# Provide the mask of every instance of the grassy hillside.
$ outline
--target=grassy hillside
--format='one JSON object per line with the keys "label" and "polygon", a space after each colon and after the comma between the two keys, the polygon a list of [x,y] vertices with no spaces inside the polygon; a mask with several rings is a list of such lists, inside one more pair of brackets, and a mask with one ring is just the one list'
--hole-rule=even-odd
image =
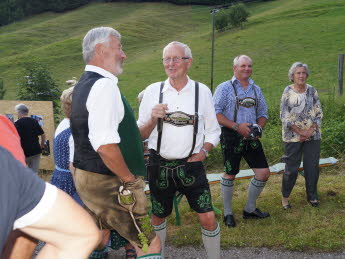
{"label": "grassy hillside", "polygon": [[[191,46],[194,58],[194,66],[190,73],[192,77],[209,84],[210,80],[211,32],[211,18],[208,7],[192,6],[179,6],[163,3],[94,3],[76,10],[61,14],[45,13],[8,26],[0,27],[0,75],[4,80],[7,91],[5,98],[15,100],[16,82],[22,74],[21,68],[23,63],[35,59],[47,64],[62,87],[65,80],[75,76],[79,76],[83,68],[83,62],[81,56],[81,41],[86,31],[95,26],[112,26],[122,32],[124,47],[128,58],[126,62],[125,71],[120,80],[120,86],[133,104],[137,93],[151,82],[161,80],[165,77],[160,61],[162,47],[170,41],[177,40],[185,42]],[[278,103],[283,87],[287,84],[287,71],[292,62],[300,60],[309,64],[311,69],[310,83],[314,85],[322,92],[327,93],[332,92],[337,82],[337,54],[345,52],[343,28],[345,13],[345,2],[341,0],[326,1],[320,0],[279,0],[263,3],[253,3],[248,6],[252,14],[248,23],[243,30],[233,30],[216,34],[215,51],[215,86],[231,76],[230,60],[242,52],[254,57],[254,79],[263,89],[269,103]]]}
{"label": "grassy hillside", "polygon": [[[135,111],[138,107],[136,100],[136,95],[150,83],[166,79],[161,62],[162,48],[170,41],[177,40],[187,43],[193,51],[194,64],[190,72],[191,77],[209,85],[210,81],[211,49],[211,18],[209,6],[178,6],[166,3],[122,3],[94,3],[70,12],[60,14],[45,13],[8,26],[0,27],[0,78],[3,78],[7,90],[5,99],[16,99],[17,81],[23,76],[22,65],[26,62],[37,60],[47,65],[63,90],[67,86],[63,83],[68,79],[81,76],[84,66],[81,54],[81,42],[86,32],[96,26],[111,26],[119,30],[123,36],[123,44],[127,57],[123,73],[120,77],[120,88],[132,104]],[[331,106],[337,83],[337,64],[338,54],[345,53],[344,37],[345,4],[343,0],[278,0],[274,1],[251,3],[248,7],[251,13],[249,21],[242,30],[237,29],[215,34],[215,52],[214,87],[232,76],[232,59],[239,54],[247,54],[254,59],[254,70],[253,79],[262,89],[269,105],[270,125],[266,128],[263,140],[270,163],[278,162],[282,153],[279,113],[279,104],[283,89],[288,83],[287,72],[293,62],[302,61],[309,64],[311,72],[308,82],[318,89],[327,112],[325,126],[332,125],[324,128],[326,132],[322,148],[324,155],[340,157],[344,152],[345,138],[341,131],[332,129],[337,125],[340,130],[344,124],[343,119],[333,113],[341,114],[345,108],[342,104],[345,98],[339,98],[337,107]],[[212,165],[221,165],[220,149],[211,154],[214,158],[209,160]]]}

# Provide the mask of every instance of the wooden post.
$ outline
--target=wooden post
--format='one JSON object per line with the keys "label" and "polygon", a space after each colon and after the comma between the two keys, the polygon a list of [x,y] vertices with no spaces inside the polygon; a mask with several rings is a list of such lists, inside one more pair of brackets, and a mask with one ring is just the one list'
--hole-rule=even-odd
{"label": "wooden post", "polygon": [[344,62],[344,58],[345,54],[339,54],[338,61],[338,93],[341,97],[343,94],[343,72]]}

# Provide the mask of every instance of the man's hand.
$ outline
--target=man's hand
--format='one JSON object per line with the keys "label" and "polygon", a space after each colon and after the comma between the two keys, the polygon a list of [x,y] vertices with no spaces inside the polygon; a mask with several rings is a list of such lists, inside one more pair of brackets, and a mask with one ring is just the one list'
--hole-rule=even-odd
{"label": "man's hand", "polygon": [[143,140],[147,139],[150,135],[154,128],[156,127],[158,119],[163,118],[164,118],[168,109],[168,108],[167,104],[157,104],[152,108],[151,115],[151,120],[147,120],[149,121],[144,125],[140,127],[139,128],[140,133]]}
{"label": "man's hand", "polygon": [[248,123],[243,123],[239,124],[239,126],[237,132],[240,134],[244,137],[249,138],[250,136],[250,131],[251,131],[249,127],[252,124]]}
{"label": "man's hand", "polygon": [[159,238],[156,234],[156,236],[151,242],[147,253],[144,253],[141,248],[140,248],[133,242],[130,243],[134,246],[134,247],[136,251],[138,257],[146,255],[155,254],[160,253],[161,251],[161,243]]}
{"label": "man's hand", "polygon": [[156,123],[159,118],[164,118],[168,109],[168,108],[167,104],[156,104],[152,109],[151,116],[151,120]]}
{"label": "man's hand", "polygon": [[189,158],[187,161],[188,162],[193,162],[204,161],[206,158],[206,153],[204,151],[200,150],[200,152],[196,154],[194,154],[190,157]]}

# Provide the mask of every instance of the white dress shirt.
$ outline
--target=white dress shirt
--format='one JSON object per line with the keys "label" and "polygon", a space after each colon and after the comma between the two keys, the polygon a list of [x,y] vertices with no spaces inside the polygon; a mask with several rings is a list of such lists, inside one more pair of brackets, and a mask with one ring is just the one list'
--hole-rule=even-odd
{"label": "white dress shirt", "polygon": [[[218,144],[221,131],[217,120],[213,104],[212,95],[210,89],[205,85],[199,82],[199,109],[198,113],[199,117],[198,132],[195,147],[193,153],[199,153],[202,147],[204,142],[212,143],[214,147]],[[189,155],[192,147],[194,129],[192,125],[177,127],[168,123],[163,123],[162,139],[161,143],[160,154],[163,158],[171,160],[185,158]],[[170,85],[169,79],[166,80],[163,90],[163,103],[168,105],[168,112],[181,111],[191,115],[195,114],[195,81],[188,78],[188,82],[182,90],[178,91]],[[144,95],[139,110],[138,127],[145,125],[151,118],[151,112],[153,107],[159,103],[159,93],[161,81],[148,86],[145,90]],[[150,135],[148,145],[149,149],[157,149],[157,144],[158,134],[156,126]]]}
{"label": "white dress shirt", "polygon": [[88,121],[89,133],[88,137],[92,146],[96,152],[101,145],[120,143],[121,139],[118,133],[118,127],[124,116],[124,108],[119,89],[117,85],[118,81],[117,77],[105,70],[99,67],[90,65],[86,65],[85,70],[86,71],[96,72],[104,77],[96,81],[91,89],[86,102],[86,107],[89,113]]}

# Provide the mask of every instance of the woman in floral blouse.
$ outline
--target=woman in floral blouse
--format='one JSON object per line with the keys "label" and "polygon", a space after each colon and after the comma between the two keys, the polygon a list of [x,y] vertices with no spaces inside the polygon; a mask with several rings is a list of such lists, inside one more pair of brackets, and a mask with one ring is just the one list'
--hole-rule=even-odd
{"label": "woman in floral blouse", "polygon": [[309,75],[309,70],[307,65],[296,61],[291,67],[288,74],[289,80],[293,83],[285,88],[282,97],[280,111],[280,117],[282,121],[282,132],[285,151],[284,159],[286,164],[282,182],[282,205],[284,209],[291,209],[289,197],[295,184],[298,174],[298,170],[303,156],[303,163],[306,189],[307,199],[314,208],[319,206],[317,191],[317,186],[319,175],[319,166],[320,148],[322,111],[321,106],[316,89],[310,85],[305,83]]}

